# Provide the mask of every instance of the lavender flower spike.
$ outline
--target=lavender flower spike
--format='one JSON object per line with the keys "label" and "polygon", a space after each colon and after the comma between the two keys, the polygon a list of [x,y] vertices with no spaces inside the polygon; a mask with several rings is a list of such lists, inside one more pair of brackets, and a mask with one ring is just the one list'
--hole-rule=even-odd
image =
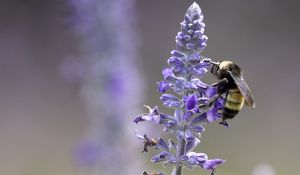
{"label": "lavender flower spike", "polygon": [[[169,67],[162,70],[163,80],[157,83],[159,92],[163,93],[160,98],[165,107],[174,109],[174,114],[166,114],[159,111],[157,107],[149,108],[149,113],[140,115],[133,120],[136,124],[146,121],[162,125],[164,129],[164,131],[175,135],[177,139],[177,143],[170,139],[168,144],[161,137],[157,142],[155,147],[161,151],[152,157],[151,161],[154,163],[162,163],[162,165],[169,165],[174,167],[172,175],[181,175],[183,166],[191,169],[198,167],[215,173],[217,166],[225,162],[221,159],[209,159],[205,153],[197,153],[192,151],[200,144],[200,136],[205,130],[203,125],[217,121],[221,118],[220,111],[224,106],[224,101],[223,97],[218,97],[216,88],[201,81],[201,78],[205,76],[208,71],[206,70],[211,67],[211,62],[203,58],[201,54],[206,47],[207,36],[204,33],[205,23],[204,25],[202,11],[195,1],[188,9],[184,17],[184,21],[180,23],[182,28],[176,37],[176,50],[171,51],[171,57],[167,60]],[[213,99],[214,103],[210,102]]]}
{"label": "lavender flower spike", "polygon": [[88,128],[83,142],[76,151],[76,157],[82,174],[90,175],[93,174],[109,175],[124,174],[137,174],[141,171],[135,168],[143,163],[135,158],[130,151],[125,151],[124,146],[129,147],[135,146],[132,140],[135,137],[126,137],[130,134],[130,129],[132,126],[127,123],[128,118],[138,111],[137,105],[140,104],[143,90],[143,82],[136,63],[138,56],[137,43],[139,42],[139,38],[135,20],[135,0],[67,0],[66,3],[70,8],[72,16],[70,23],[77,41],[78,41],[78,50],[77,54],[72,56],[74,60],[68,60],[62,68],[64,75],[73,83],[77,85],[81,97],[87,112]]}

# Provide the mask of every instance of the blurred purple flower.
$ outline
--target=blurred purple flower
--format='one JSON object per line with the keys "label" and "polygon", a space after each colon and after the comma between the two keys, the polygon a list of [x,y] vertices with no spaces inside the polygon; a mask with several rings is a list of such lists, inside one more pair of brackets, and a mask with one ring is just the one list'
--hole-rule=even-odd
{"label": "blurred purple flower", "polygon": [[[93,170],[100,171],[96,174],[108,175],[109,174],[135,174],[140,173],[135,168],[139,162],[131,155],[130,151],[123,151],[123,145],[134,147],[132,140],[124,136],[130,132],[130,126],[125,121],[133,115],[137,110],[140,103],[143,89],[143,83],[136,65],[138,40],[138,32],[135,26],[135,13],[134,6],[135,0],[68,0],[68,4],[72,9],[71,26],[79,42],[78,49],[79,53],[74,60],[68,59],[61,66],[61,73],[66,80],[78,84],[81,96],[85,105],[90,125],[86,137],[93,142],[83,142],[77,150],[78,152],[76,157],[81,164]],[[110,168],[113,162],[114,168]]]}
{"label": "blurred purple flower", "polygon": [[100,148],[98,144],[92,141],[85,141],[80,144],[75,151],[75,158],[78,162],[80,165],[87,166],[93,166],[99,161],[100,153]]}
{"label": "blurred purple flower", "polygon": [[87,73],[87,70],[83,62],[77,59],[73,58],[68,58],[64,60],[63,61],[59,67],[59,71],[63,79],[69,83],[74,84],[81,84],[79,83],[83,80]]}

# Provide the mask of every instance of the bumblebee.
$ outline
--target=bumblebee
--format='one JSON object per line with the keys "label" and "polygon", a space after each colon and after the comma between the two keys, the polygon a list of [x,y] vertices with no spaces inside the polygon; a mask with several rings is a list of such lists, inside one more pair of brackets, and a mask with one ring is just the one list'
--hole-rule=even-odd
{"label": "bumblebee", "polygon": [[245,101],[247,106],[253,109],[255,108],[254,98],[251,92],[249,87],[244,79],[242,71],[240,67],[234,63],[230,61],[223,61],[219,62],[211,62],[212,65],[211,72],[219,81],[212,86],[217,86],[218,92],[218,96],[225,94],[225,99],[226,99],[223,111],[222,112],[222,117],[223,121],[219,124],[221,124],[228,126],[227,119],[232,119],[236,116],[243,106]]}

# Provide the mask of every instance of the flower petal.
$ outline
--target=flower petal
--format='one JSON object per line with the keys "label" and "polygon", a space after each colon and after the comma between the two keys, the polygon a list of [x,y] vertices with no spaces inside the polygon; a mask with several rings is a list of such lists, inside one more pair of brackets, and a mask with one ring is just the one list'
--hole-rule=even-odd
{"label": "flower petal", "polygon": [[168,145],[163,139],[159,138],[155,147],[156,148],[169,152],[169,146]]}
{"label": "flower petal", "polygon": [[171,94],[163,94],[160,98],[160,100],[164,102],[163,105],[167,107],[172,107],[176,108],[180,107],[181,104],[180,103],[179,99],[175,96]]}
{"label": "flower petal", "polygon": [[219,165],[224,163],[225,161],[226,160],[218,159],[212,159],[210,160],[206,160],[202,166],[203,169],[208,170],[213,170]]}
{"label": "flower petal", "polygon": [[184,57],[185,55],[185,53],[183,53],[177,50],[172,50],[171,53],[173,56],[178,57]]}
{"label": "flower petal", "polygon": [[208,85],[205,83],[204,83],[197,78],[193,78],[191,81],[191,83],[197,87],[198,89],[203,90],[209,87],[209,85]]}
{"label": "flower petal", "polygon": [[182,120],[183,118],[183,114],[184,115],[182,110],[180,109],[176,109],[174,115],[175,118],[178,122],[179,124]]}
{"label": "flower petal", "polygon": [[163,103],[164,106],[170,108],[179,108],[181,106],[180,102],[172,101],[167,101]]}
{"label": "flower petal", "polygon": [[186,143],[186,152],[189,152],[195,148],[200,142],[200,140],[194,137],[194,139],[190,140]]}
{"label": "flower petal", "polygon": [[213,96],[217,95],[217,88],[215,87],[208,87],[205,92],[205,94],[208,98],[215,97]]}
{"label": "flower petal", "polygon": [[168,107],[179,107],[180,105],[179,99],[175,96],[171,94],[163,94],[162,96],[161,94],[160,100],[163,101],[165,106]]}
{"label": "flower petal", "polygon": [[185,65],[183,61],[181,61],[181,59],[177,57],[170,57],[168,60],[168,64],[173,67],[178,67],[183,68]]}
{"label": "flower petal", "polygon": [[191,158],[189,159],[198,162],[196,163],[200,165],[200,163],[204,163],[208,158],[208,156],[204,153],[203,153],[190,152],[186,154]]}
{"label": "flower petal", "polygon": [[170,88],[169,83],[168,83],[164,81],[160,81],[162,82],[157,82],[157,88],[159,92],[164,93],[165,92]]}
{"label": "flower petal", "polygon": [[173,71],[171,68],[164,68],[162,72],[162,74],[165,80],[166,79],[168,78],[166,77],[170,77],[174,76]]}
{"label": "flower petal", "polygon": [[200,125],[195,125],[197,126],[193,126],[188,128],[189,130],[189,131],[197,133],[201,133],[206,130],[205,129],[205,128]]}
{"label": "flower petal", "polygon": [[148,121],[156,123],[159,123],[160,120],[159,115],[145,114],[143,114],[139,116],[134,119],[134,123],[138,124],[140,122],[144,121]]}
{"label": "flower petal", "polygon": [[207,120],[210,124],[211,123],[221,118],[221,116],[217,113],[218,109],[214,108],[213,108],[206,113],[207,115]]}
{"label": "flower petal", "polygon": [[206,122],[207,116],[207,114],[205,113],[203,113],[198,116],[194,118],[193,119],[190,123],[190,125],[195,125]]}
{"label": "flower petal", "polygon": [[197,96],[193,94],[194,95],[189,95],[186,99],[185,105],[186,109],[187,110],[191,110],[195,108],[197,104]]}
{"label": "flower petal", "polygon": [[177,147],[174,141],[170,139],[169,140],[169,150],[173,151],[171,150],[176,151]]}
{"label": "flower petal", "polygon": [[172,121],[176,122],[176,121],[173,116],[166,114],[162,113],[160,114],[160,118],[159,122],[160,124],[164,124],[170,121]]}
{"label": "flower petal", "polygon": [[183,115],[183,119],[186,121],[189,121],[193,114],[193,112],[191,111],[185,111],[187,112]]}

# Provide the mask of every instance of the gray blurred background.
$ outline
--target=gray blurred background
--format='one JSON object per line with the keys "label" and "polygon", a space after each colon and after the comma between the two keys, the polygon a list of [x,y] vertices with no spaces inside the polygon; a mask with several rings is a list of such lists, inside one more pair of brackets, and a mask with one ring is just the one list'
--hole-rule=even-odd
{"label": "gray blurred background", "polygon": [[[215,124],[206,126],[206,131],[203,135],[198,151],[205,152],[211,157],[219,157],[227,160],[224,166],[219,167],[217,175],[228,174],[234,175],[241,174],[250,175],[255,166],[262,163],[266,163],[272,166],[278,175],[295,174],[300,171],[299,163],[300,151],[299,125],[300,119],[298,112],[300,105],[299,57],[300,53],[300,14],[299,7],[300,3],[294,0],[279,1],[271,0],[255,0],[249,1],[229,0],[225,2],[221,0],[198,0],[204,14],[208,39],[208,46],[203,54],[216,60],[227,58],[233,60],[243,68],[246,79],[251,88],[256,100],[256,110],[251,110],[245,107],[231,123],[232,127],[228,129]],[[0,7],[0,174],[13,175],[75,175],[79,174],[78,168],[74,163],[72,155],[74,147],[82,137],[87,126],[84,105],[78,95],[76,88],[66,83],[59,74],[59,66],[64,58],[76,51],[77,41],[72,34],[65,19],[69,16],[68,9],[63,0],[42,1],[38,0],[18,0],[2,1]],[[140,108],[144,111],[143,104],[153,105],[160,104],[159,95],[156,91],[156,82],[162,79],[160,70],[167,65],[166,61],[169,56],[169,52],[175,48],[175,37],[186,10],[193,1],[189,0],[138,0],[136,6],[138,23],[137,28],[140,35],[140,68],[144,75],[146,86],[144,101]],[[205,174],[202,170],[199,174]],[[200,171],[194,170],[195,174]]]}

